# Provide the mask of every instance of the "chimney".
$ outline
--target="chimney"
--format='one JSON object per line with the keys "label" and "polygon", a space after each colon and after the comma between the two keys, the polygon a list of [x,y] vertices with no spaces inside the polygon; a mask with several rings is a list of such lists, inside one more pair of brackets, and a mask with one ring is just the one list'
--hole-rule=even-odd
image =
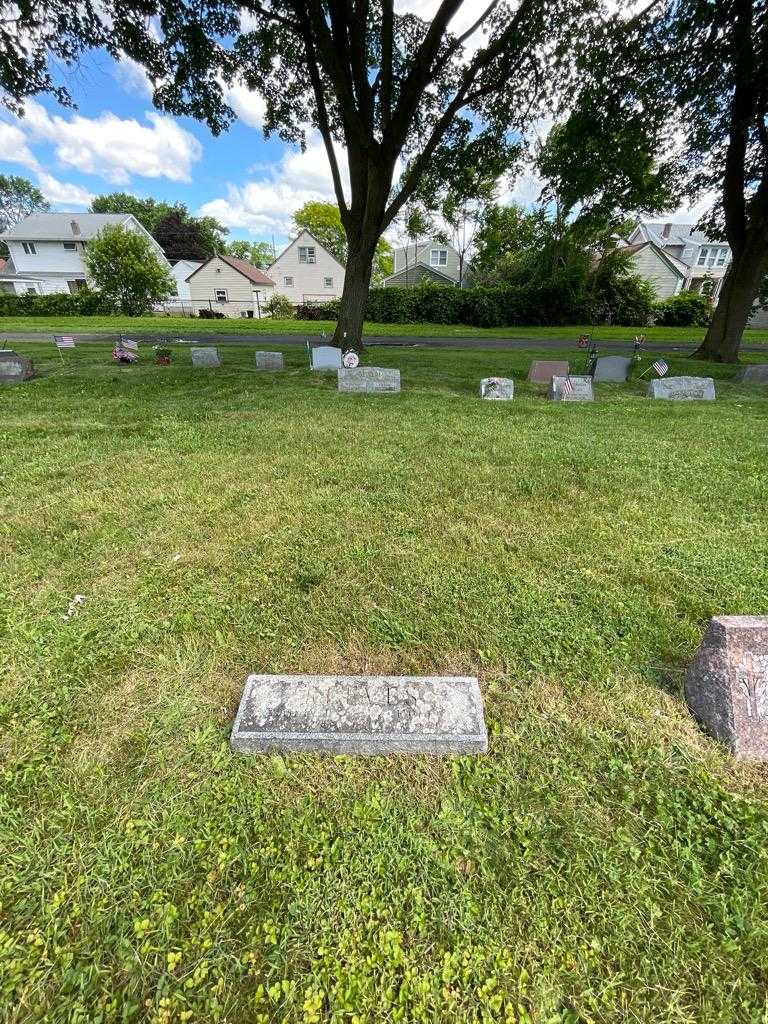
{"label": "chimney", "polygon": [[665,238],[669,238],[671,233],[672,227],[672,223],[666,223],[663,229],[662,236]]}
{"label": "chimney", "polygon": [[80,234],[81,230],[79,224],[76,220],[72,220],[70,226],[71,226],[72,234],[76,236]]}

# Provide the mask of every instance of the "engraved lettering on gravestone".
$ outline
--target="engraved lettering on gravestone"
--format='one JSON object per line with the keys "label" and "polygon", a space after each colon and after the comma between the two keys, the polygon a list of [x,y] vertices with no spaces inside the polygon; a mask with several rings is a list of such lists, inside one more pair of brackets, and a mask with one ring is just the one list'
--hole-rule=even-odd
{"label": "engraved lettering on gravestone", "polygon": [[400,376],[400,371],[397,369],[365,366],[354,368],[340,368],[337,372],[337,386],[339,392],[352,393],[395,393],[401,391]]}
{"label": "engraved lettering on gravestone", "polygon": [[282,353],[270,351],[257,351],[255,354],[255,364],[257,369],[266,370],[279,370],[284,369],[284,357]]}
{"label": "engraved lettering on gravestone", "polygon": [[746,654],[739,668],[741,690],[746,700],[746,717],[759,719],[768,717],[768,657],[763,657]]}
{"label": "engraved lettering on gravestone", "polygon": [[567,377],[553,376],[550,387],[549,398],[554,401],[571,402],[589,402],[594,400],[592,384],[592,378],[588,376],[573,376]]}
{"label": "engraved lettering on gravestone", "polygon": [[0,382],[15,383],[31,379],[34,375],[33,361],[26,356],[20,355],[11,350],[0,351]]}
{"label": "engraved lettering on gravestone", "polygon": [[489,377],[481,380],[480,387],[480,397],[487,400],[498,400],[505,401],[514,399],[514,382],[512,379],[499,377]]}
{"label": "engraved lettering on gravestone", "polygon": [[217,348],[209,347],[194,347],[190,349],[193,368],[219,368],[221,365],[219,355]]}
{"label": "engraved lettering on gravestone", "polygon": [[671,400],[678,401],[715,400],[716,396],[714,380],[710,378],[686,376],[678,376],[651,380],[648,385],[647,396],[654,399]]}

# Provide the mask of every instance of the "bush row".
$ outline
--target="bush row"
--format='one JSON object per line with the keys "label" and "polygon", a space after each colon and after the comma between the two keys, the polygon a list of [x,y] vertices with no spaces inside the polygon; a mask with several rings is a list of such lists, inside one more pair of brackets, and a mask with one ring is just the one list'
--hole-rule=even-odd
{"label": "bush row", "polygon": [[83,316],[115,313],[116,309],[98,292],[88,289],[84,289],[74,294],[60,293],[45,295],[30,294],[20,295],[0,293],[0,316]]}

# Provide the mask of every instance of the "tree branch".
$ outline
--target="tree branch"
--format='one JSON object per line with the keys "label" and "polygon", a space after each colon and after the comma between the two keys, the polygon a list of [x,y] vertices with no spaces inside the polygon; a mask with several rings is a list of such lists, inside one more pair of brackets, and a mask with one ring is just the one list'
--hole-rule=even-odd
{"label": "tree branch", "polygon": [[241,0],[240,6],[244,9],[262,16],[268,19],[279,23],[296,31],[300,32],[301,28],[298,22],[265,8],[258,0]]}

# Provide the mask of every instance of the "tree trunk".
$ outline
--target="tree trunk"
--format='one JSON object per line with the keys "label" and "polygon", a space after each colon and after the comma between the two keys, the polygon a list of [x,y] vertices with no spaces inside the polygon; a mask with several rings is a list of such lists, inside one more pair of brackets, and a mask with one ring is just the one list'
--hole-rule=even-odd
{"label": "tree trunk", "polygon": [[361,349],[363,345],[363,322],[372,273],[372,263],[379,236],[379,230],[369,231],[361,232],[359,237],[349,241],[348,256],[339,317],[332,343],[345,351],[351,349]]}
{"label": "tree trunk", "polygon": [[747,325],[752,307],[758,294],[762,279],[768,268],[768,243],[765,238],[752,236],[742,252],[734,257],[722,286],[716,309],[704,340],[699,348],[693,353],[693,357],[718,362],[737,363],[743,334]]}

